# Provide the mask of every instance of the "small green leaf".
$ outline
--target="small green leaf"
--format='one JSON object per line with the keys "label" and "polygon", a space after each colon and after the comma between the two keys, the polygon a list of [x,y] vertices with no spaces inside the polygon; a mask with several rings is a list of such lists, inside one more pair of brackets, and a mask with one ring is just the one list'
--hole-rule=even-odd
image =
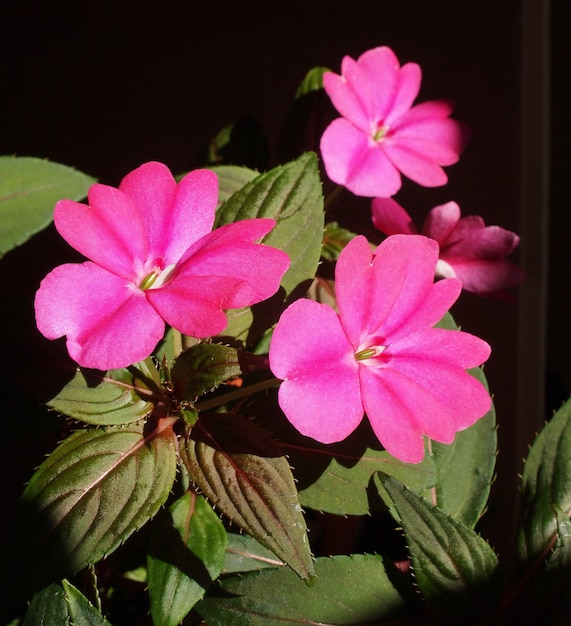
{"label": "small green leaf", "polygon": [[49,225],[52,220],[55,203],[61,199],[79,200],[85,197],[90,186],[97,181],[92,178],[67,166],[32,157],[1,156],[0,161],[0,215],[2,226],[0,230],[0,258],[11,249],[25,242],[33,235]]}
{"label": "small green leaf", "polygon": [[488,614],[495,608],[501,594],[501,580],[497,557],[489,544],[470,528],[462,524],[405,487],[393,478],[379,474],[381,483],[397,510],[411,555],[416,582],[426,600],[437,609],[451,615],[476,617]]}
{"label": "small green leaf", "polygon": [[191,436],[181,448],[181,454],[191,478],[209,500],[230,519],[286,563],[302,578],[308,580],[313,577],[313,566],[305,523],[289,463],[275,442],[260,428],[249,421],[230,414],[202,415],[191,432]]}
{"label": "small green leaf", "polygon": [[571,512],[571,400],[568,400],[559,410],[544,428],[533,444],[525,464],[522,479],[522,513],[519,532],[518,547],[520,563],[530,565],[539,558],[545,558],[548,548],[554,544],[558,526],[556,510],[561,510],[568,516]]}
{"label": "small green leaf", "polygon": [[281,560],[276,557],[274,553],[267,549],[251,536],[243,533],[228,533],[227,537],[228,541],[224,563],[222,570],[222,574],[226,574],[240,572],[246,572],[285,565]]}
{"label": "small green leaf", "polygon": [[228,577],[220,581],[220,589],[213,588],[196,608],[210,626],[283,626],[287,624],[380,624],[407,614],[407,607],[387,574],[381,557],[370,555],[354,555],[317,559],[315,565],[316,577],[314,586],[307,587],[287,568],[267,569],[238,576]]}
{"label": "small green leaf", "polygon": [[126,426],[81,430],[71,435],[59,445],[34,474],[22,495],[16,531],[18,535],[12,542],[17,562],[13,576],[19,590],[28,587],[36,589],[78,571],[112,552],[135,531],[151,518],[165,501],[172,487],[176,471],[176,452],[173,418],[164,418],[154,425],[137,423]]}
{"label": "small green leaf", "polygon": [[192,608],[203,596],[208,587],[220,574],[224,560],[226,545],[226,532],[222,523],[204,498],[189,492],[171,505],[167,514],[162,517],[154,531],[149,547],[147,577],[150,599],[151,613],[155,626],[175,626],[183,620]]}
{"label": "small green leaf", "polygon": [[328,71],[331,71],[326,67],[318,66],[309,70],[300,84],[294,97],[297,99],[311,92],[323,89],[323,74]]}
{"label": "small green leaf", "polygon": [[77,368],[75,375],[47,404],[58,412],[86,423],[103,426],[125,424],[135,422],[149,415],[154,407],[150,385],[152,374],[144,362],[127,369],[112,370],[105,373]]}
{"label": "small green leaf", "polygon": [[348,230],[339,226],[337,222],[330,222],[326,224],[323,239],[322,258],[328,261],[336,261],[344,248],[355,236],[355,234]]}
{"label": "small green leaf", "polygon": [[212,343],[202,343],[194,346],[182,353],[177,359],[172,369],[172,379],[176,396],[181,400],[193,401],[201,395],[213,390],[221,383],[242,374],[238,356],[238,351],[234,348]]}
{"label": "small green leaf", "polygon": [[63,626],[112,626],[87,599],[83,594],[65,579],[60,583],[55,583],[35,594],[31,602],[23,622],[22,626],[52,625]]}

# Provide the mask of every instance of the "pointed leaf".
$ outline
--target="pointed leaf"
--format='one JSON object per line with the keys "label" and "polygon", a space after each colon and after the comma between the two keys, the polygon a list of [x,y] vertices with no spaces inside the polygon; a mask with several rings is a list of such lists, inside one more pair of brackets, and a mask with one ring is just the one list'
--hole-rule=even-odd
{"label": "pointed leaf", "polygon": [[259,175],[260,173],[248,168],[232,165],[221,165],[208,168],[217,174],[219,184],[218,203],[219,208],[229,197],[242,188],[248,183]]}
{"label": "pointed leaf", "polygon": [[132,423],[148,416],[153,411],[152,392],[149,384],[152,374],[143,362],[136,367],[114,370],[105,373],[77,368],[75,375],[47,404],[58,412],[86,423],[105,426]]}
{"label": "pointed leaf", "polygon": [[79,200],[85,197],[90,186],[97,181],[92,178],[67,166],[32,157],[1,156],[0,161],[0,218],[2,225],[0,232],[0,258],[8,251],[28,240],[32,235],[46,227],[52,220],[55,203],[62,198]]}
{"label": "pointed leaf", "polygon": [[153,424],[136,423],[121,427],[112,427],[78,431],[62,442],[39,468],[30,481],[21,498],[19,523],[16,532],[20,534],[12,542],[20,573],[11,573],[19,589],[29,587],[36,589],[76,572],[112,552],[135,531],[146,523],[166,500],[175,478],[176,466],[175,436],[172,429],[175,419],[165,418]]}
{"label": "pointed leaf", "polygon": [[313,576],[313,568],[306,528],[289,463],[275,443],[263,430],[248,421],[229,414],[214,414],[202,416],[192,430],[191,437],[181,449],[181,454],[191,478],[211,502],[230,519],[286,563],[302,578],[308,580]]}
{"label": "pointed leaf", "polygon": [[487,542],[473,530],[457,521],[410,490],[394,479],[380,474],[380,482],[397,510],[411,555],[416,581],[425,599],[437,609],[456,616],[482,616],[492,611],[499,599],[501,588],[501,578],[499,573],[497,556]]}
{"label": "pointed leaf", "polygon": [[226,574],[240,572],[245,572],[286,565],[281,560],[276,557],[274,553],[267,549],[251,536],[243,533],[227,533],[228,542],[222,573]]}
{"label": "pointed leaf", "polygon": [[259,572],[226,578],[220,581],[220,589],[217,594],[215,588],[196,608],[210,626],[283,626],[289,624],[379,624],[406,614],[408,609],[386,573],[381,556],[356,555],[317,559],[315,564],[316,576],[315,584],[310,587],[304,586],[288,568],[265,569]]}
{"label": "pointed leaf", "polygon": [[313,278],[319,262],[324,222],[323,201],[316,154],[306,153],[296,160],[260,175],[230,197],[217,211],[216,227],[240,220],[258,217],[267,217],[275,219],[277,223],[273,230],[264,238],[263,243],[282,249],[291,257],[291,266],[282,279],[282,285],[287,296],[300,285]]}
{"label": "pointed leaf", "polygon": [[322,66],[318,66],[309,70],[300,84],[294,97],[297,99],[309,93],[323,89],[323,74],[331,69]]}
{"label": "pointed leaf", "polygon": [[149,547],[147,577],[150,599],[151,613],[155,626],[175,626],[181,622],[197,602],[202,599],[207,588],[220,574],[224,560],[226,544],[226,532],[220,520],[206,501],[195,493],[187,493],[169,507],[168,514],[161,519],[155,529]]}
{"label": "pointed leaf", "polygon": [[34,626],[42,624],[64,626],[112,626],[79,590],[64,579],[61,583],[55,583],[35,594],[31,602],[23,622],[22,626]]}
{"label": "pointed leaf", "polygon": [[183,352],[176,360],[172,370],[172,378],[176,395],[179,400],[193,401],[201,395],[213,390],[221,383],[242,374],[238,356],[238,351],[234,348],[212,343],[200,343]]}
{"label": "pointed leaf", "polygon": [[556,510],[561,510],[568,516],[571,512],[571,400],[568,400],[559,410],[544,428],[533,444],[525,464],[522,479],[522,518],[520,524],[518,547],[519,558],[522,564],[530,564],[539,558],[543,558],[556,539],[558,523]]}

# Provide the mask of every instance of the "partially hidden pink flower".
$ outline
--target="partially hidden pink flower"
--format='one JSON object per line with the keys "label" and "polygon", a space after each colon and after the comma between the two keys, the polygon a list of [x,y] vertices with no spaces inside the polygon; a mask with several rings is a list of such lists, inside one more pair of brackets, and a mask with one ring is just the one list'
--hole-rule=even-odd
{"label": "partially hidden pink flower", "polygon": [[447,182],[447,176],[442,167],[456,163],[468,139],[467,126],[449,118],[452,111],[451,103],[444,101],[429,101],[412,107],[420,89],[421,71],[416,63],[407,63],[401,67],[393,51],[387,47],[377,47],[362,54],[356,61],[348,55],[342,59],[341,76],[330,71],[323,75],[324,88],[342,117],[333,121],[324,132],[320,146],[325,169],[331,180],[344,186],[358,196],[385,197],[394,195],[401,186],[401,173],[422,186],[431,187],[443,185]]}
{"label": "partially hidden pink flower", "polygon": [[434,271],[438,256],[437,243],[423,236],[396,236],[387,238],[372,254],[368,241],[362,236],[355,237],[339,255],[335,274],[338,310],[308,299],[297,300],[284,311],[274,331],[269,356],[271,369],[282,381],[279,390],[279,404],[287,418],[299,432],[323,443],[337,442],[347,437],[360,423],[365,412],[378,439],[388,452],[402,461],[416,463],[422,460],[424,453],[423,434],[439,442],[452,443],[455,433],[471,426],[491,408],[491,399],[484,386],[465,370],[483,364],[490,354],[489,344],[463,331],[433,328],[457,298],[461,289],[460,281],[452,278],[433,283]]}
{"label": "partially hidden pink flower", "polygon": [[56,228],[63,238],[90,261],[80,264],[67,264],[57,267],[44,278],[35,298],[36,323],[41,333],[50,340],[66,336],[69,355],[82,366],[104,370],[127,366],[149,356],[165,332],[165,322],[184,334],[196,337],[209,337],[222,332],[228,323],[223,309],[244,307],[266,299],[277,291],[282,276],[289,266],[289,257],[280,250],[256,243],[272,229],[275,223],[272,219],[252,219],[233,223],[212,231],[218,194],[218,177],[210,170],[193,170],[177,184],[168,168],[161,163],[149,162],[125,176],[118,189],[97,183],[89,189],[87,205],[68,200],[57,202],[54,215]]}
{"label": "partially hidden pink flower", "polygon": [[[467,216],[462,218],[460,208],[454,201],[432,208],[423,224],[421,234],[435,240],[439,246],[439,260],[436,267],[436,276],[445,278],[456,277],[460,279],[464,290],[483,295],[503,295],[506,290],[520,283],[523,278],[523,270],[505,258],[516,248],[520,240],[517,234],[497,226],[486,226],[483,219],[478,216]],[[372,220],[376,228],[387,235],[400,234],[416,234],[418,231],[405,209],[394,200],[389,198],[377,198],[372,201]]]}

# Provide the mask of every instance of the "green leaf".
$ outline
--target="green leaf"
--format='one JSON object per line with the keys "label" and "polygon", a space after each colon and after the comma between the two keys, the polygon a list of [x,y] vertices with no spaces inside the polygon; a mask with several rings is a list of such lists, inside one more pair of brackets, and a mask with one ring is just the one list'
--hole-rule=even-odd
{"label": "green leaf", "polygon": [[149,547],[147,577],[150,599],[150,607],[154,626],[175,626],[183,620],[192,608],[203,596],[208,587],[220,574],[224,560],[226,545],[226,532],[222,523],[204,498],[189,492],[171,505],[167,514],[159,522],[154,530]]}
{"label": "green leaf", "polygon": [[180,400],[193,401],[201,395],[213,390],[221,383],[242,374],[238,356],[238,351],[234,348],[212,343],[200,343],[183,352],[177,359],[172,369],[172,379],[176,396]]}
{"label": "green leaf", "polygon": [[153,424],[136,423],[125,426],[82,430],[73,434],[61,443],[33,475],[21,498],[17,530],[18,535],[12,542],[17,565],[12,573],[19,590],[24,587],[38,588],[76,572],[109,554],[153,516],[165,501],[173,485],[176,469],[176,439],[172,429],[175,419],[165,418]]}
{"label": "green leaf", "polygon": [[64,579],[61,583],[55,583],[36,593],[32,599],[24,620],[22,626],[52,625],[63,626],[111,626],[96,608],[72,585]]}
{"label": "green leaf", "polygon": [[288,568],[267,569],[221,580],[218,594],[214,588],[196,608],[210,626],[283,626],[287,624],[378,624],[385,620],[395,619],[407,613],[406,605],[386,573],[381,556],[356,555],[317,559],[315,563],[316,577],[314,587],[304,586]]}
{"label": "green leaf", "polygon": [[216,227],[240,220],[261,217],[276,219],[276,227],[264,238],[263,243],[279,248],[287,253],[291,259],[291,265],[281,282],[286,295],[313,278],[319,262],[324,224],[323,201],[316,154],[306,153],[296,160],[260,175],[234,194],[222,205],[217,213]]}
{"label": "green leaf", "polygon": [[275,442],[260,428],[249,421],[230,414],[202,415],[191,432],[191,436],[181,448],[181,454],[191,478],[204,494],[221,512],[286,563],[302,578],[308,580],[313,576],[313,566],[305,523],[289,463]]}
{"label": "green leaf", "polygon": [[328,222],[325,227],[325,232],[323,236],[323,240],[322,257],[328,261],[336,261],[344,248],[355,236],[355,234],[348,230],[339,226],[337,222]]}
{"label": "green leaf", "polygon": [[34,234],[49,225],[52,220],[55,203],[61,199],[79,200],[85,197],[90,186],[97,181],[93,178],[64,165],[30,157],[0,156],[0,215],[2,226],[0,230],[0,258],[11,249],[25,242]]}
{"label": "green leaf", "polygon": [[[424,494],[427,499],[436,503],[438,507],[449,514],[455,519],[471,527],[475,526],[487,504],[494,474],[497,450],[497,438],[495,410],[493,405],[489,412],[469,428],[456,434],[454,442],[448,445],[432,441],[430,443],[432,457],[438,472],[437,480],[430,493]],[[450,314],[446,314],[438,327],[457,331],[458,327]],[[488,389],[487,381],[481,368],[474,368],[468,372],[480,381]]]}
{"label": "green leaf", "polygon": [[228,541],[225,558],[222,570],[222,574],[226,574],[240,572],[245,572],[285,565],[281,560],[276,557],[274,553],[267,549],[251,536],[246,534],[228,533],[227,536]]}
{"label": "green leaf", "polygon": [[398,513],[410,552],[416,581],[425,599],[435,608],[451,615],[476,617],[488,614],[495,608],[501,594],[501,580],[497,557],[489,544],[472,529],[462,524],[405,487],[393,478],[379,474],[382,487],[386,490]]}
{"label": "green leaf", "polygon": [[234,165],[222,165],[209,168],[217,174],[219,184],[218,203],[218,208],[234,194],[259,175],[260,173],[248,168]]}
{"label": "green leaf", "polygon": [[309,93],[323,89],[323,74],[331,69],[326,67],[318,66],[309,70],[300,84],[294,97],[297,99]]}
{"label": "green leaf", "polygon": [[249,116],[244,116],[221,129],[211,140],[206,151],[205,160],[206,164],[227,164],[242,165],[258,169],[265,169],[268,159],[268,146],[266,136],[258,121]]}
{"label": "green leaf", "polygon": [[520,562],[528,565],[545,556],[555,541],[558,527],[557,510],[561,510],[568,516],[571,512],[571,400],[568,400],[559,410],[544,428],[533,444],[524,466],[522,481],[522,512],[519,531],[518,550]]}
{"label": "green leaf", "polygon": [[58,412],[86,423],[103,426],[125,424],[135,422],[149,415],[155,406],[152,400],[152,373],[145,363],[139,363],[136,367],[114,370],[105,373],[77,368],[74,376],[47,404]]}

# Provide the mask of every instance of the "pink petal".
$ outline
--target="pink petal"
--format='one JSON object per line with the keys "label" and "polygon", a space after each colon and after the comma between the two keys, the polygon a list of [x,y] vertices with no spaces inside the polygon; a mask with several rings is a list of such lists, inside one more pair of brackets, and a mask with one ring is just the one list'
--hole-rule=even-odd
{"label": "pink petal", "polygon": [[355,92],[359,94],[366,104],[370,129],[372,123],[384,122],[385,118],[390,112],[398,92],[400,69],[400,63],[392,50],[387,47],[377,47],[362,54],[356,62],[346,56],[342,65],[342,73]]}
{"label": "pink petal", "polygon": [[460,208],[456,202],[449,202],[448,203],[434,207],[429,213],[423,224],[422,230],[422,234],[436,240],[441,246],[446,243],[446,239],[451,233],[460,219]]}
{"label": "pink petal", "polygon": [[323,443],[333,443],[346,438],[359,424],[364,414],[360,397],[358,377],[358,365],[335,312],[326,305],[303,299],[295,301],[282,315],[274,331],[269,354],[270,366],[274,374],[283,380],[279,390],[279,404],[288,419],[299,432]]}
{"label": "pink petal", "polygon": [[89,206],[68,200],[57,202],[54,213],[54,219],[57,230],[68,243],[82,254],[102,267],[129,280],[135,280],[134,259],[139,259],[142,264],[149,254],[147,234],[144,220],[129,198],[119,190],[105,185],[95,184],[90,188],[88,196]]}
{"label": "pink petal", "polygon": [[49,339],[55,339],[67,334],[67,345],[70,356],[81,366],[104,370],[125,367],[145,358],[150,354],[164,334],[164,322],[146,300],[144,293],[93,263],[88,262],[81,264],[68,264],[57,267],[44,278],[35,298],[36,322],[41,333]]}
{"label": "pink petal", "polygon": [[154,256],[162,257],[170,242],[170,226],[171,212],[177,191],[177,184],[169,169],[162,163],[150,162],[142,165],[128,174],[121,182],[119,189],[128,196],[140,214],[145,226],[149,242],[150,253]]}
{"label": "pink petal", "polygon": [[329,125],[322,136],[320,146],[324,164],[327,174],[332,181],[345,186],[356,195],[368,197],[385,197],[393,195],[401,188],[401,178],[399,172],[386,157],[382,149],[365,134],[342,118],[338,118]]}
{"label": "pink petal", "polygon": [[489,295],[496,294],[519,284],[524,279],[524,273],[518,266],[506,260],[490,261],[477,261],[457,262],[451,263],[455,273],[462,282],[462,287],[467,291],[484,295],[489,294]]}
{"label": "pink petal", "polygon": [[[346,78],[332,72],[326,72],[323,76],[323,85],[333,104],[340,114],[367,135],[371,133],[371,121],[368,104],[362,97],[361,91],[355,91],[352,85],[347,82]],[[351,58],[350,62],[355,63]],[[348,62],[344,60],[345,65]]]}
{"label": "pink petal", "polygon": [[403,207],[391,198],[374,198],[372,201],[372,220],[375,227],[386,235],[403,234],[415,234],[418,232],[410,216]]}
{"label": "pink petal", "polygon": [[446,174],[433,157],[439,148],[437,144],[415,140],[394,137],[389,141],[383,142],[382,147],[387,157],[395,168],[411,180],[425,187],[434,187],[441,186],[447,183],[448,179]]}
{"label": "pink petal", "polygon": [[469,216],[460,220],[456,228],[450,234],[441,253],[442,257],[448,260],[471,260],[475,259],[490,260],[499,260],[510,254],[520,242],[519,237],[514,233],[498,226],[484,226],[483,220],[477,216]]}
{"label": "pink petal", "polygon": [[384,123],[391,127],[410,109],[419,92],[422,75],[420,67],[414,63],[407,63],[400,69],[398,80],[390,110],[385,116]]}

